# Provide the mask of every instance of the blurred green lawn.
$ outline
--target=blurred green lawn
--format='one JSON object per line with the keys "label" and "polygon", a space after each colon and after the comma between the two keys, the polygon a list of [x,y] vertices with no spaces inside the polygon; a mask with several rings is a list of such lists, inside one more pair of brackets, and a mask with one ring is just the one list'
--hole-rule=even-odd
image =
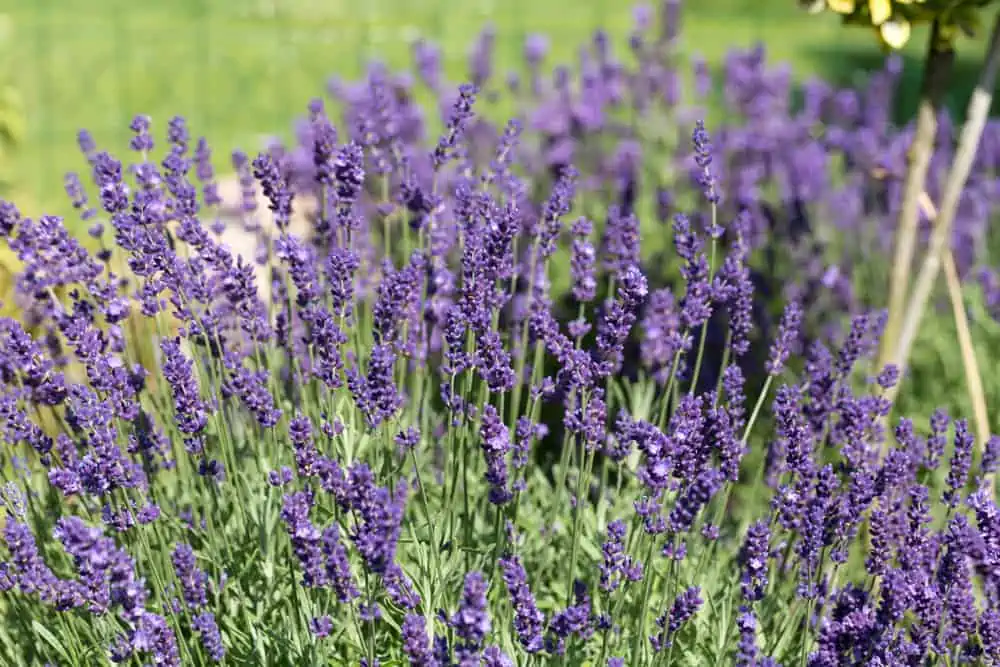
{"label": "blurred green lawn", "polygon": [[[0,12],[12,17],[13,47],[0,64],[9,69],[24,98],[29,122],[27,136],[15,159],[15,188],[51,212],[64,212],[67,207],[61,187],[63,172],[82,167],[74,139],[78,128],[90,129],[101,145],[120,150],[127,140],[129,119],[136,113],[149,113],[161,129],[168,116],[182,114],[189,118],[194,134],[208,136],[221,167],[232,148],[258,149],[262,135],[289,133],[291,118],[322,90],[329,75],[356,76],[373,55],[399,67],[408,64],[410,41],[420,34],[443,45],[448,73],[457,80],[463,77],[468,47],[481,27],[490,21],[498,31],[498,71],[520,65],[520,47],[526,33],[543,31],[552,37],[554,61],[571,62],[578,45],[598,25],[623,38],[631,24],[630,5],[619,0],[590,0],[568,3],[557,0],[361,0],[166,0],[157,3],[128,0],[0,0]],[[867,30],[842,28],[834,15],[810,16],[798,9],[795,0],[690,0],[684,9],[683,46],[688,53],[699,51],[716,66],[729,48],[765,41],[773,61],[791,61],[797,79],[818,74],[842,83],[882,62],[878,47]],[[959,78],[972,78],[982,46],[964,41]],[[916,34],[906,54],[910,86],[917,81],[923,34]]]}

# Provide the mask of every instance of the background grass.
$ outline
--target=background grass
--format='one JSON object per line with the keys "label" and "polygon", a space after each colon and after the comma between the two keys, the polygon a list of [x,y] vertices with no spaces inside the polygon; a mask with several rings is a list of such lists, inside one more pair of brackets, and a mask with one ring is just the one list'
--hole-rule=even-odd
{"label": "background grass", "polygon": [[[161,124],[174,113],[188,116],[194,132],[210,137],[220,167],[234,147],[256,150],[264,135],[288,136],[292,119],[334,74],[346,78],[358,75],[369,58],[376,56],[400,68],[409,63],[409,43],[421,35],[441,44],[449,76],[462,79],[468,48],[479,29],[489,21],[497,28],[497,71],[518,67],[524,36],[534,31],[549,34],[553,45],[552,62],[572,62],[577,47],[598,25],[622,39],[631,25],[630,4],[615,0],[590,0],[568,4],[557,0],[367,0],[167,0],[159,3],[128,0],[0,0],[0,13],[8,15],[9,46],[1,55],[0,72],[9,72],[23,96],[28,118],[28,134],[15,156],[14,187],[21,198],[51,212],[67,212],[61,175],[82,165],[74,142],[78,128],[91,129],[100,144],[121,148],[127,138],[130,117],[145,112]],[[729,48],[765,42],[772,60],[790,62],[797,80],[816,75],[844,84],[878,66],[883,58],[871,34],[859,28],[844,29],[834,15],[810,16],[798,8],[794,0],[700,0],[686,3],[683,15],[683,49],[689,54],[699,51],[716,68]],[[962,106],[982,52],[981,38],[962,42],[952,105]],[[907,51],[903,116],[914,104],[924,34],[916,33]]]}

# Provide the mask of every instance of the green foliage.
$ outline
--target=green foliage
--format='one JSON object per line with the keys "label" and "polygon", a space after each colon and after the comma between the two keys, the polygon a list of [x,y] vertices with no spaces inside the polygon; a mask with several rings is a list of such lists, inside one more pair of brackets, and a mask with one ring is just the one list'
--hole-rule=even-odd
{"label": "green foliage", "polygon": [[20,95],[10,79],[11,61],[9,54],[11,42],[11,22],[8,16],[0,13],[0,194],[11,185],[13,164],[12,154],[17,145],[23,141],[26,129],[25,109]]}
{"label": "green foliage", "polygon": [[[951,414],[972,414],[955,325],[945,291],[942,285],[934,310],[928,313],[915,344],[906,391],[901,394],[895,406],[899,415],[925,415],[937,408],[946,409]],[[983,291],[972,281],[964,287],[964,298],[967,309],[972,337],[978,363],[981,369],[987,408],[991,409],[991,431],[1000,431],[1000,417],[995,408],[1000,405],[1000,375],[993,371],[992,363],[1000,349],[1000,325],[987,310],[983,302]]]}

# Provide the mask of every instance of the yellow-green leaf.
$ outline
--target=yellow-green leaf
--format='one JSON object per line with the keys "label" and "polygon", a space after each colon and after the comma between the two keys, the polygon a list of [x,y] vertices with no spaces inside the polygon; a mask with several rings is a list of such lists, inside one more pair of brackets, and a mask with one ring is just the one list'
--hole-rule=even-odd
{"label": "yellow-green leaf", "polygon": [[854,12],[855,6],[855,0],[827,0],[827,6],[833,11],[842,14],[850,14]]}
{"label": "yellow-green leaf", "polygon": [[878,27],[888,20],[892,13],[891,0],[868,0],[869,8],[872,24]]}
{"label": "yellow-green leaf", "polygon": [[902,48],[908,42],[911,32],[911,26],[905,19],[895,18],[894,19],[886,21],[879,26],[880,35],[885,44],[894,49]]}

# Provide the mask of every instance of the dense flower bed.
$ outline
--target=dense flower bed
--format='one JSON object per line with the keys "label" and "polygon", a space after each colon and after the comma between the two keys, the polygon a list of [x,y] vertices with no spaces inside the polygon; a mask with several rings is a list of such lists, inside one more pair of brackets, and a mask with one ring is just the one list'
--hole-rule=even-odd
{"label": "dense flower bed", "polygon": [[[67,189],[93,237],[93,254],[55,217],[28,218],[0,201],[0,232],[23,263],[17,285],[23,320],[0,319],[0,429],[4,442],[0,653],[5,664],[86,664],[463,665],[898,665],[1000,663],[1000,518],[991,481],[1000,450],[995,438],[977,458],[967,424],[942,412],[892,420],[885,392],[902,378],[870,361],[885,318],[851,299],[847,269],[831,274],[817,221],[835,212],[842,227],[880,234],[893,214],[906,131],[891,129],[885,85],[835,93],[816,86],[800,108],[788,104],[788,80],[764,67],[761,52],[733,55],[725,72],[732,113],[716,140],[678,98],[674,2],[666,2],[658,35],[642,10],[631,43],[636,69],[621,65],[600,33],[584,53],[577,85],[559,68],[550,87],[540,74],[545,42],[534,36],[526,46],[530,78],[513,86],[520,119],[495,127],[476,111],[492,97],[488,33],[474,52],[471,84],[446,85],[428,43],[415,51],[423,83],[445,101],[444,132],[432,140],[407,84],[376,67],[360,86],[333,86],[347,113],[340,137],[320,101],[312,102],[296,147],[232,156],[246,196],[240,224],[262,241],[257,258],[234,257],[225,245],[208,145],[174,117],[160,147],[145,116],[134,119],[130,156],[118,159],[80,134],[96,192],[92,206],[80,176],[67,176]],[[984,150],[956,248],[983,233],[994,169],[992,150]],[[316,212],[307,236],[288,231],[293,212],[310,198]],[[788,300],[772,322],[762,284]],[[270,210],[255,208],[259,188]]]}

